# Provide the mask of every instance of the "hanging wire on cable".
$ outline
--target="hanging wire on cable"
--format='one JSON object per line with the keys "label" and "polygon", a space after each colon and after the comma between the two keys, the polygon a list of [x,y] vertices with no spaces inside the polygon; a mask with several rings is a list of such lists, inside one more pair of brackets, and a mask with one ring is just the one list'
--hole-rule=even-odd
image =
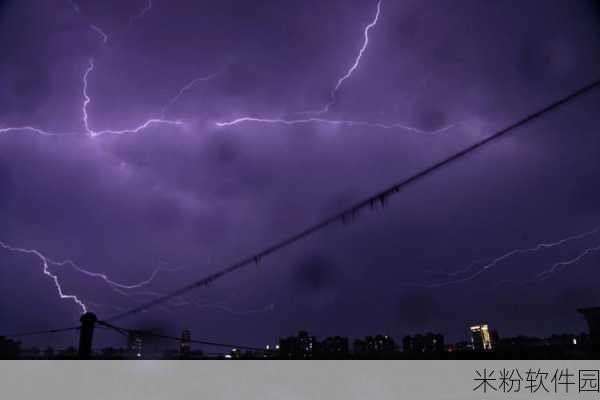
{"label": "hanging wire on cable", "polygon": [[305,238],[337,222],[347,223],[355,219],[361,210],[367,207],[373,208],[378,204],[384,205],[389,197],[415,182],[505,136],[509,133],[556,109],[580,96],[589,92],[600,85],[600,79],[589,84],[535,112],[530,114],[518,121],[484,139],[477,142],[428,167],[413,175],[365,199],[356,203],[348,208],[317,223],[252,255],[177,290],[154,300],[107,319],[111,321],[121,319],[138,313],[177,297],[197,288],[207,286],[222,277],[249,265],[256,264],[264,257]]}

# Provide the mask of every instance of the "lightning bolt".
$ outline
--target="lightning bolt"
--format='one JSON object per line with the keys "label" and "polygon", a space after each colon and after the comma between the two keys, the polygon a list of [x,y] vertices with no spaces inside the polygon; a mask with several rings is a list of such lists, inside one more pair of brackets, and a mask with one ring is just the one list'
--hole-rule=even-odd
{"label": "lightning bolt", "polygon": [[[408,286],[415,286],[427,288],[437,288],[454,284],[464,283],[475,279],[482,274],[490,270],[497,265],[515,256],[529,253],[533,253],[563,245],[570,242],[584,239],[595,235],[600,232],[600,225],[593,230],[581,233],[561,239],[557,241],[549,243],[541,243],[535,246],[528,248],[518,249],[512,250],[496,258],[484,265],[477,271],[463,278],[448,281],[439,283],[417,284],[413,284]],[[546,275],[553,272],[558,268],[575,263],[591,252],[596,251],[596,247],[585,251],[575,258],[567,261],[556,264],[550,269],[540,275]],[[454,273],[448,274],[453,275]]]}
{"label": "lightning bolt", "polygon": [[538,274],[538,278],[542,280],[549,279],[550,275],[578,262],[590,254],[595,252],[600,251],[600,245],[586,249],[575,257],[574,258],[556,263],[549,269]]}
{"label": "lightning bolt", "polygon": [[426,272],[433,275],[440,275],[452,277],[454,276],[458,276],[464,274],[468,272],[472,269],[483,263],[487,263],[491,261],[492,260],[488,258],[486,259],[481,259],[473,261],[473,262],[466,267],[461,269],[450,272],[441,271],[437,270],[428,270],[424,271]]}
{"label": "lightning bolt", "polygon": [[83,76],[83,95],[84,99],[82,109],[84,127],[87,134],[92,137],[108,134],[114,135],[118,135],[138,133],[153,124],[178,125],[182,125],[182,121],[177,121],[161,119],[150,119],[138,126],[132,129],[118,130],[107,130],[95,131],[91,129],[89,124],[88,107],[91,101],[91,99],[88,94],[88,77],[95,67],[93,58],[90,58],[88,67]]}
{"label": "lightning bolt", "polygon": [[353,63],[344,75],[341,76],[334,87],[330,92],[330,100],[321,110],[313,111],[309,111],[301,112],[304,114],[315,114],[320,115],[328,112],[333,105],[337,102],[337,94],[346,80],[349,79],[359,66],[362,58],[369,45],[369,31],[376,26],[379,20],[381,9],[381,0],[377,2],[376,14],[373,19],[365,28],[363,33],[364,37],[363,43]]}
{"label": "lightning bolt", "polygon": [[82,313],[87,313],[87,308],[83,301],[75,295],[67,294],[64,292],[57,275],[53,274],[49,269],[49,262],[47,258],[40,252],[36,250],[20,248],[11,246],[0,241],[0,247],[8,251],[34,255],[42,262],[44,275],[49,276],[54,283],[57,290],[58,294],[60,298],[73,301],[76,305],[80,307]]}
{"label": "lightning bolt", "polygon": [[4,127],[0,129],[0,134],[18,131],[27,131],[46,136],[53,136],[76,135],[81,134],[93,137],[104,135],[115,135],[134,134],[139,133],[152,125],[162,125],[181,126],[185,124],[181,121],[177,120],[171,120],[159,118],[152,118],[147,120],[138,126],[130,129],[117,130],[113,129],[97,130],[92,129],[89,122],[89,116],[88,109],[91,99],[88,93],[88,82],[90,74],[95,70],[94,58],[90,58],[87,67],[84,72],[82,80],[82,89],[83,99],[81,112],[82,114],[82,121],[84,129],[84,133],[75,133],[71,132],[65,133],[50,132],[43,129],[31,126]]}
{"label": "lightning bolt", "polygon": [[87,312],[87,307],[80,298],[75,295],[71,295],[65,294],[60,283],[58,276],[50,272],[50,266],[59,267],[69,266],[78,272],[92,278],[100,279],[117,292],[125,296],[130,297],[126,290],[142,289],[154,281],[158,274],[163,271],[176,272],[181,269],[173,269],[162,267],[157,267],[148,278],[138,283],[128,284],[117,282],[109,278],[106,274],[97,272],[90,271],[81,267],[71,260],[56,261],[46,256],[39,251],[34,249],[28,249],[13,246],[0,241],[0,246],[7,251],[28,254],[32,254],[39,258],[44,267],[43,273],[52,279],[57,289],[59,295],[61,299],[69,299],[75,302],[82,309],[83,313]]}
{"label": "lightning bolt", "polygon": [[384,129],[402,129],[413,133],[435,135],[446,131],[454,127],[454,125],[450,125],[434,131],[426,131],[413,127],[398,123],[390,124],[351,120],[338,120],[319,118],[293,119],[273,119],[249,117],[243,117],[229,121],[223,121],[214,123],[218,127],[228,127],[246,123],[261,123],[272,124],[295,125],[319,123],[334,125],[338,125],[359,126]]}
{"label": "lightning bolt", "polygon": [[[90,29],[94,30],[95,32],[99,34],[105,44],[109,41],[109,36],[100,28],[96,25],[94,24],[90,24]],[[76,14],[81,14],[81,9],[79,5],[73,0],[68,0],[68,2],[71,7]]]}
{"label": "lightning bolt", "polygon": [[127,290],[139,289],[148,285],[152,282],[161,271],[169,270],[167,271],[178,271],[174,269],[165,269],[161,267],[156,267],[148,278],[138,283],[132,284],[124,284],[111,280],[106,274],[90,271],[82,268],[72,261],[73,260],[56,261],[47,258],[48,262],[53,265],[63,267],[68,265],[78,272],[93,278],[97,278],[103,280],[107,284],[115,288]]}
{"label": "lightning bolt", "polygon": [[558,262],[553,265],[548,269],[537,274],[534,279],[516,280],[503,280],[497,283],[496,287],[506,284],[522,285],[538,283],[547,280],[554,274],[558,272],[567,267],[577,263],[583,259],[590,254],[595,252],[600,251],[600,245],[588,248],[585,249],[574,257],[573,258]]}
{"label": "lightning bolt", "polygon": [[[289,125],[312,124],[319,123],[333,125],[359,126],[383,129],[402,129],[413,133],[435,135],[446,131],[454,127],[454,125],[450,125],[434,131],[425,131],[414,127],[399,123],[388,124],[377,122],[337,119],[329,119],[318,117],[296,119],[274,118],[262,118],[249,116],[245,116],[229,121],[221,121],[214,123],[218,127],[227,127],[247,123],[259,123]],[[350,78],[357,69],[369,44],[369,33],[378,23],[381,13],[381,0],[378,1],[375,15],[373,19],[364,29],[364,41],[353,63],[343,76],[338,79],[336,84],[330,93],[330,100],[321,110],[300,112],[300,114],[310,114],[321,115],[327,113],[337,100],[337,94],[346,80]]]}
{"label": "lightning bolt", "polygon": [[77,133],[57,133],[46,131],[42,129],[30,126],[21,126],[17,127],[10,127],[0,128],[0,133],[7,133],[15,131],[27,131],[35,133],[40,135],[47,136],[54,136],[73,135],[77,135]]}
{"label": "lightning bolt", "polygon": [[134,21],[138,19],[143,19],[148,12],[153,8],[153,5],[152,0],[147,0],[146,6],[136,15],[132,16],[130,20],[130,26]]}
{"label": "lightning bolt", "polygon": [[104,44],[105,44],[108,42],[109,38],[109,36],[100,28],[96,25],[92,24],[90,24],[90,28],[99,34],[99,35],[102,39]]}
{"label": "lightning bolt", "polygon": [[223,69],[207,76],[198,77],[194,79],[181,88],[178,93],[165,104],[162,109],[161,116],[163,118],[165,118],[166,113],[169,108],[179,101],[179,100],[186,92],[190,90],[199,83],[202,82],[211,80],[219,75],[225,70]]}
{"label": "lightning bolt", "polygon": [[81,10],[78,4],[73,0],[68,0],[68,2],[71,7],[74,11],[75,13],[80,14]]}

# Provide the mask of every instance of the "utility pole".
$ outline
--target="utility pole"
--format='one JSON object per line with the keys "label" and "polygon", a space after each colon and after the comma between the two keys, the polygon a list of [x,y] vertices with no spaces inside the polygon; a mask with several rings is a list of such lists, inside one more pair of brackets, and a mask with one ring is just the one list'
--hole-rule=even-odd
{"label": "utility pole", "polygon": [[92,347],[93,333],[95,325],[97,321],[97,316],[89,311],[81,316],[80,321],[81,321],[80,336],[79,349],[78,354],[80,359],[91,359]]}

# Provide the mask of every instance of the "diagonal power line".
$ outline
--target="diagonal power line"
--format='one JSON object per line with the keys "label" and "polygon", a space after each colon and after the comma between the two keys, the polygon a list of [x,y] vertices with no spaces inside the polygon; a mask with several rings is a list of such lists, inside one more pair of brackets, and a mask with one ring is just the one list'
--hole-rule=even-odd
{"label": "diagonal power line", "polygon": [[[266,349],[255,347],[242,345],[212,342],[203,340],[191,340],[188,342],[192,343],[199,344],[207,346],[221,347],[225,348],[247,350],[259,351],[263,351]],[[148,336],[181,342],[181,338],[177,337],[159,334],[151,333],[147,333],[147,337]]]}
{"label": "diagonal power line", "polygon": [[218,279],[251,264],[256,264],[264,257],[305,238],[337,222],[348,222],[355,218],[361,209],[379,204],[383,205],[388,198],[413,183],[456,161],[494,141],[556,109],[580,96],[585,94],[600,86],[600,79],[589,84],[558,100],[510,125],[486,138],[467,147],[405,179],[321,221],[289,237],[277,242],[257,253],[234,263],[229,266],[168,294],[108,319],[110,321],[127,317],[148,309],[197,288],[206,286]]}
{"label": "diagonal power line", "polygon": [[[116,326],[111,324],[104,321],[98,321],[97,323],[105,328],[114,330],[121,334],[127,336],[131,333],[139,333],[145,337],[153,337],[181,342],[181,338],[179,337],[172,336],[160,334],[149,331],[142,331],[129,329]],[[249,346],[236,344],[224,343],[219,343],[210,341],[202,340],[189,340],[190,343],[202,344],[203,345],[218,347],[235,348],[246,350],[262,351],[265,350],[260,348]]]}
{"label": "diagonal power line", "polygon": [[0,334],[0,337],[17,338],[22,337],[42,335],[60,333],[70,331],[78,330],[81,328],[79,327],[72,327],[68,328],[56,329],[51,330],[35,331],[17,333],[9,334]]}

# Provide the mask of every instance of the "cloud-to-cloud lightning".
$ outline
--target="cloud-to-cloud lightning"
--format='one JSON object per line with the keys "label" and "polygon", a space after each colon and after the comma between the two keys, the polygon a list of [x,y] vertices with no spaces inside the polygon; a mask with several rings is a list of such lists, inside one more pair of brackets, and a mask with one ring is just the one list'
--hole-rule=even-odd
{"label": "cloud-to-cloud lightning", "polygon": [[[600,233],[600,225],[592,230],[567,237],[551,243],[541,243],[535,246],[529,248],[515,249],[508,252],[498,257],[493,259],[481,267],[475,272],[465,277],[448,281],[436,283],[416,284],[407,285],[412,286],[428,288],[435,288],[472,281],[484,273],[490,270],[502,262],[507,260],[517,255],[538,252],[543,250],[557,247],[573,241],[581,240],[595,235]],[[591,248],[586,250],[578,256],[573,259],[555,264],[552,268],[539,275],[544,276],[553,272],[562,266],[566,266],[575,263],[590,253],[594,251],[600,250],[600,248]],[[450,276],[455,276],[457,273],[449,273]],[[471,268],[467,268],[462,271],[467,271]]]}
{"label": "cloud-to-cloud lightning", "polygon": [[398,123],[390,124],[353,120],[338,120],[319,118],[293,119],[273,119],[249,117],[242,117],[229,121],[222,121],[214,123],[219,127],[226,127],[233,126],[245,123],[261,123],[272,124],[295,125],[318,123],[334,125],[358,126],[385,129],[400,129],[419,134],[438,134],[450,129],[455,125],[450,125],[434,131],[426,131],[413,127]]}
{"label": "cloud-to-cloud lightning", "polygon": [[[110,129],[96,130],[91,127],[88,109],[92,100],[88,92],[89,78],[95,67],[94,59],[90,57],[88,65],[83,75],[82,84],[83,100],[81,113],[84,130],[83,134],[92,137],[104,135],[114,135],[135,134],[140,132],[152,125],[162,125],[181,126],[184,122],[177,120],[170,120],[165,118],[168,109],[172,106],[187,92],[200,82],[210,80],[220,74],[222,70],[210,75],[196,78],[180,89],[178,93],[163,106],[161,112],[161,118],[151,118],[137,126],[129,129]],[[228,127],[248,123],[256,123],[290,125],[311,124],[320,124],[356,127],[367,127],[381,129],[399,129],[418,134],[436,135],[450,129],[454,126],[450,125],[434,131],[427,131],[400,123],[387,123],[345,119],[307,118],[296,119],[276,118],[264,118],[245,116],[231,120],[214,122],[217,127]],[[381,0],[378,1],[374,18],[364,29],[364,40],[359,52],[350,68],[338,80],[331,92],[331,99],[324,109],[315,113],[320,114],[327,112],[336,100],[336,95],[345,81],[351,77],[354,72],[359,66],[362,58],[369,44],[369,31],[378,24],[381,12]],[[47,136],[76,135],[77,133],[69,132],[65,133],[53,132],[28,125],[13,127],[0,127],[0,134],[15,131],[27,131]],[[147,5],[135,16],[130,21],[144,17],[153,7],[152,1],[148,0]],[[90,24],[91,28],[100,35],[105,44],[109,39],[108,35],[96,25]],[[73,2],[69,3],[80,13],[79,5]]]}
{"label": "cloud-to-cloud lightning", "polygon": [[[296,119],[276,118],[270,118],[249,116],[245,116],[227,121],[219,121],[214,124],[218,127],[228,127],[248,123],[280,124],[285,125],[316,124],[340,125],[351,126],[358,126],[382,129],[399,129],[419,134],[439,134],[454,127],[454,125],[450,125],[434,131],[426,131],[405,124],[397,123],[386,123],[357,120],[339,119],[330,119],[319,117],[300,118]],[[312,114],[318,116],[327,113],[337,100],[337,94],[346,80],[350,78],[359,66],[365,52],[369,44],[369,31],[376,26],[379,20],[381,13],[381,0],[378,1],[375,15],[373,19],[364,29],[364,41],[353,63],[343,76],[339,77],[336,84],[330,93],[330,100],[322,110],[301,112],[300,114]]]}
{"label": "cloud-to-cloud lightning", "polygon": [[488,258],[486,259],[482,259],[476,260],[464,268],[449,272],[437,270],[426,270],[426,272],[432,275],[440,275],[450,277],[462,275],[467,273],[478,266],[484,263],[488,263],[492,260]]}
{"label": "cloud-to-cloud lightning", "polygon": [[143,19],[148,12],[153,8],[153,5],[152,0],[147,0],[147,2],[144,8],[137,14],[130,18],[130,26],[134,21],[139,19]]}
{"label": "cloud-to-cloud lightning", "polygon": [[91,99],[88,94],[88,76],[94,69],[94,59],[91,58],[83,76],[83,94],[84,100],[82,108],[83,120],[85,130],[88,135],[94,137],[107,134],[117,135],[138,133],[149,126],[155,124],[178,125],[182,125],[182,121],[176,121],[161,119],[149,119],[142,124],[132,129],[118,130],[106,130],[96,131],[92,129],[89,124],[88,107],[91,102]]}
{"label": "cloud-to-cloud lightning", "polygon": [[74,11],[75,13],[80,14],[81,12],[81,10],[78,4],[73,0],[68,0],[68,2],[71,7]]}
{"label": "cloud-to-cloud lightning", "polygon": [[100,28],[96,25],[92,24],[90,24],[90,28],[99,34],[99,35],[102,39],[105,44],[108,42],[109,38],[109,36]]}
{"label": "cloud-to-cloud lightning", "polygon": [[[135,134],[140,132],[152,125],[161,125],[182,126],[184,122],[176,120],[171,120],[159,118],[152,118],[133,128],[119,130],[113,129],[95,130],[90,127],[88,108],[92,100],[88,93],[88,81],[90,74],[95,70],[94,58],[90,58],[87,67],[84,72],[82,80],[82,89],[83,99],[81,113],[84,132],[79,134],[83,134],[91,137],[95,137],[103,135],[114,135]],[[4,127],[0,128],[0,133],[5,133],[21,131],[27,131],[46,136],[77,135],[78,133],[72,132],[60,133],[47,131],[43,129],[31,126],[18,126],[16,127]]]}
{"label": "cloud-to-cloud lightning", "polygon": [[587,256],[595,252],[600,251],[600,245],[588,248],[581,252],[576,256],[570,259],[563,261],[555,263],[552,267],[538,274],[538,278],[541,280],[545,280],[549,278],[553,274],[559,271],[580,261]]}
{"label": "cloud-to-cloud lightning", "polygon": [[127,290],[140,289],[148,285],[153,282],[156,277],[160,272],[166,270],[171,271],[175,271],[177,270],[168,269],[160,268],[162,267],[155,268],[151,275],[146,279],[138,283],[132,284],[125,284],[114,281],[109,278],[106,274],[95,272],[90,271],[80,267],[75,263],[71,260],[59,261],[54,261],[48,258],[47,257],[48,263],[57,266],[70,266],[75,270],[81,273],[90,277],[97,278],[102,280],[109,285],[115,288],[123,289]]}
{"label": "cloud-to-cloud lightning", "polygon": [[8,251],[34,255],[42,262],[43,268],[43,274],[51,278],[57,290],[58,295],[61,299],[65,299],[73,301],[81,310],[83,313],[87,312],[87,307],[83,301],[77,296],[72,294],[66,294],[63,289],[58,278],[58,276],[49,271],[49,266],[50,262],[43,254],[36,250],[14,247],[4,243],[0,241],[0,247]]}
{"label": "cloud-to-cloud lightning", "polygon": [[216,77],[220,75],[223,71],[223,69],[209,75],[195,78],[188,83],[180,89],[178,93],[172,98],[163,106],[161,114],[161,118],[165,118],[167,112],[169,108],[179,101],[179,100],[186,92],[190,90],[199,83],[202,82],[211,80]]}
{"label": "cloud-to-cloud lightning", "polygon": [[555,274],[566,268],[578,263],[592,253],[600,251],[600,245],[592,247],[586,248],[575,256],[569,259],[557,262],[547,269],[537,274],[535,278],[531,279],[513,280],[502,280],[497,283],[496,287],[506,284],[522,285],[538,283],[550,279]]}
{"label": "cloud-to-cloud lightning", "polygon": [[99,279],[103,281],[117,292],[125,296],[130,296],[124,290],[142,289],[154,281],[158,274],[163,271],[177,271],[180,269],[171,269],[163,267],[156,268],[148,278],[137,283],[127,284],[117,282],[109,278],[106,274],[87,270],[81,267],[71,260],[56,261],[46,256],[38,250],[16,247],[0,241],[0,247],[7,251],[19,253],[35,255],[43,264],[43,273],[52,279],[57,289],[58,294],[61,299],[69,299],[76,303],[85,314],[88,308],[82,299],[76,295],[70,294],[65,294],[60,282],[58,275],[50,271],[50,267],[63,267],[68,266],[72,268],[76,271],[89,277]]}
{"label": "cloud-to-cloud lightning", "polygon": [[[90,29],[96,32],[101,38],[104,44],[108,43],[109,38],[108,34],[107,34],[98,26],[94,24],[89,24]],[[79,5],[73,0],[69,0],[68,2],[71,7],[76,14],[81,14],[81,9]]]}
{"label": "cloud-to-cloud lightning", "polygon": [[10,127],[0,128],[0,133],[7,133],[21,131],[27,131],[35,133],[40,135],[47,136],[73,135],[75,135],[78,133],[57,133],[46,131],[45,130],[30,126],[18,126],[16,127]]}

